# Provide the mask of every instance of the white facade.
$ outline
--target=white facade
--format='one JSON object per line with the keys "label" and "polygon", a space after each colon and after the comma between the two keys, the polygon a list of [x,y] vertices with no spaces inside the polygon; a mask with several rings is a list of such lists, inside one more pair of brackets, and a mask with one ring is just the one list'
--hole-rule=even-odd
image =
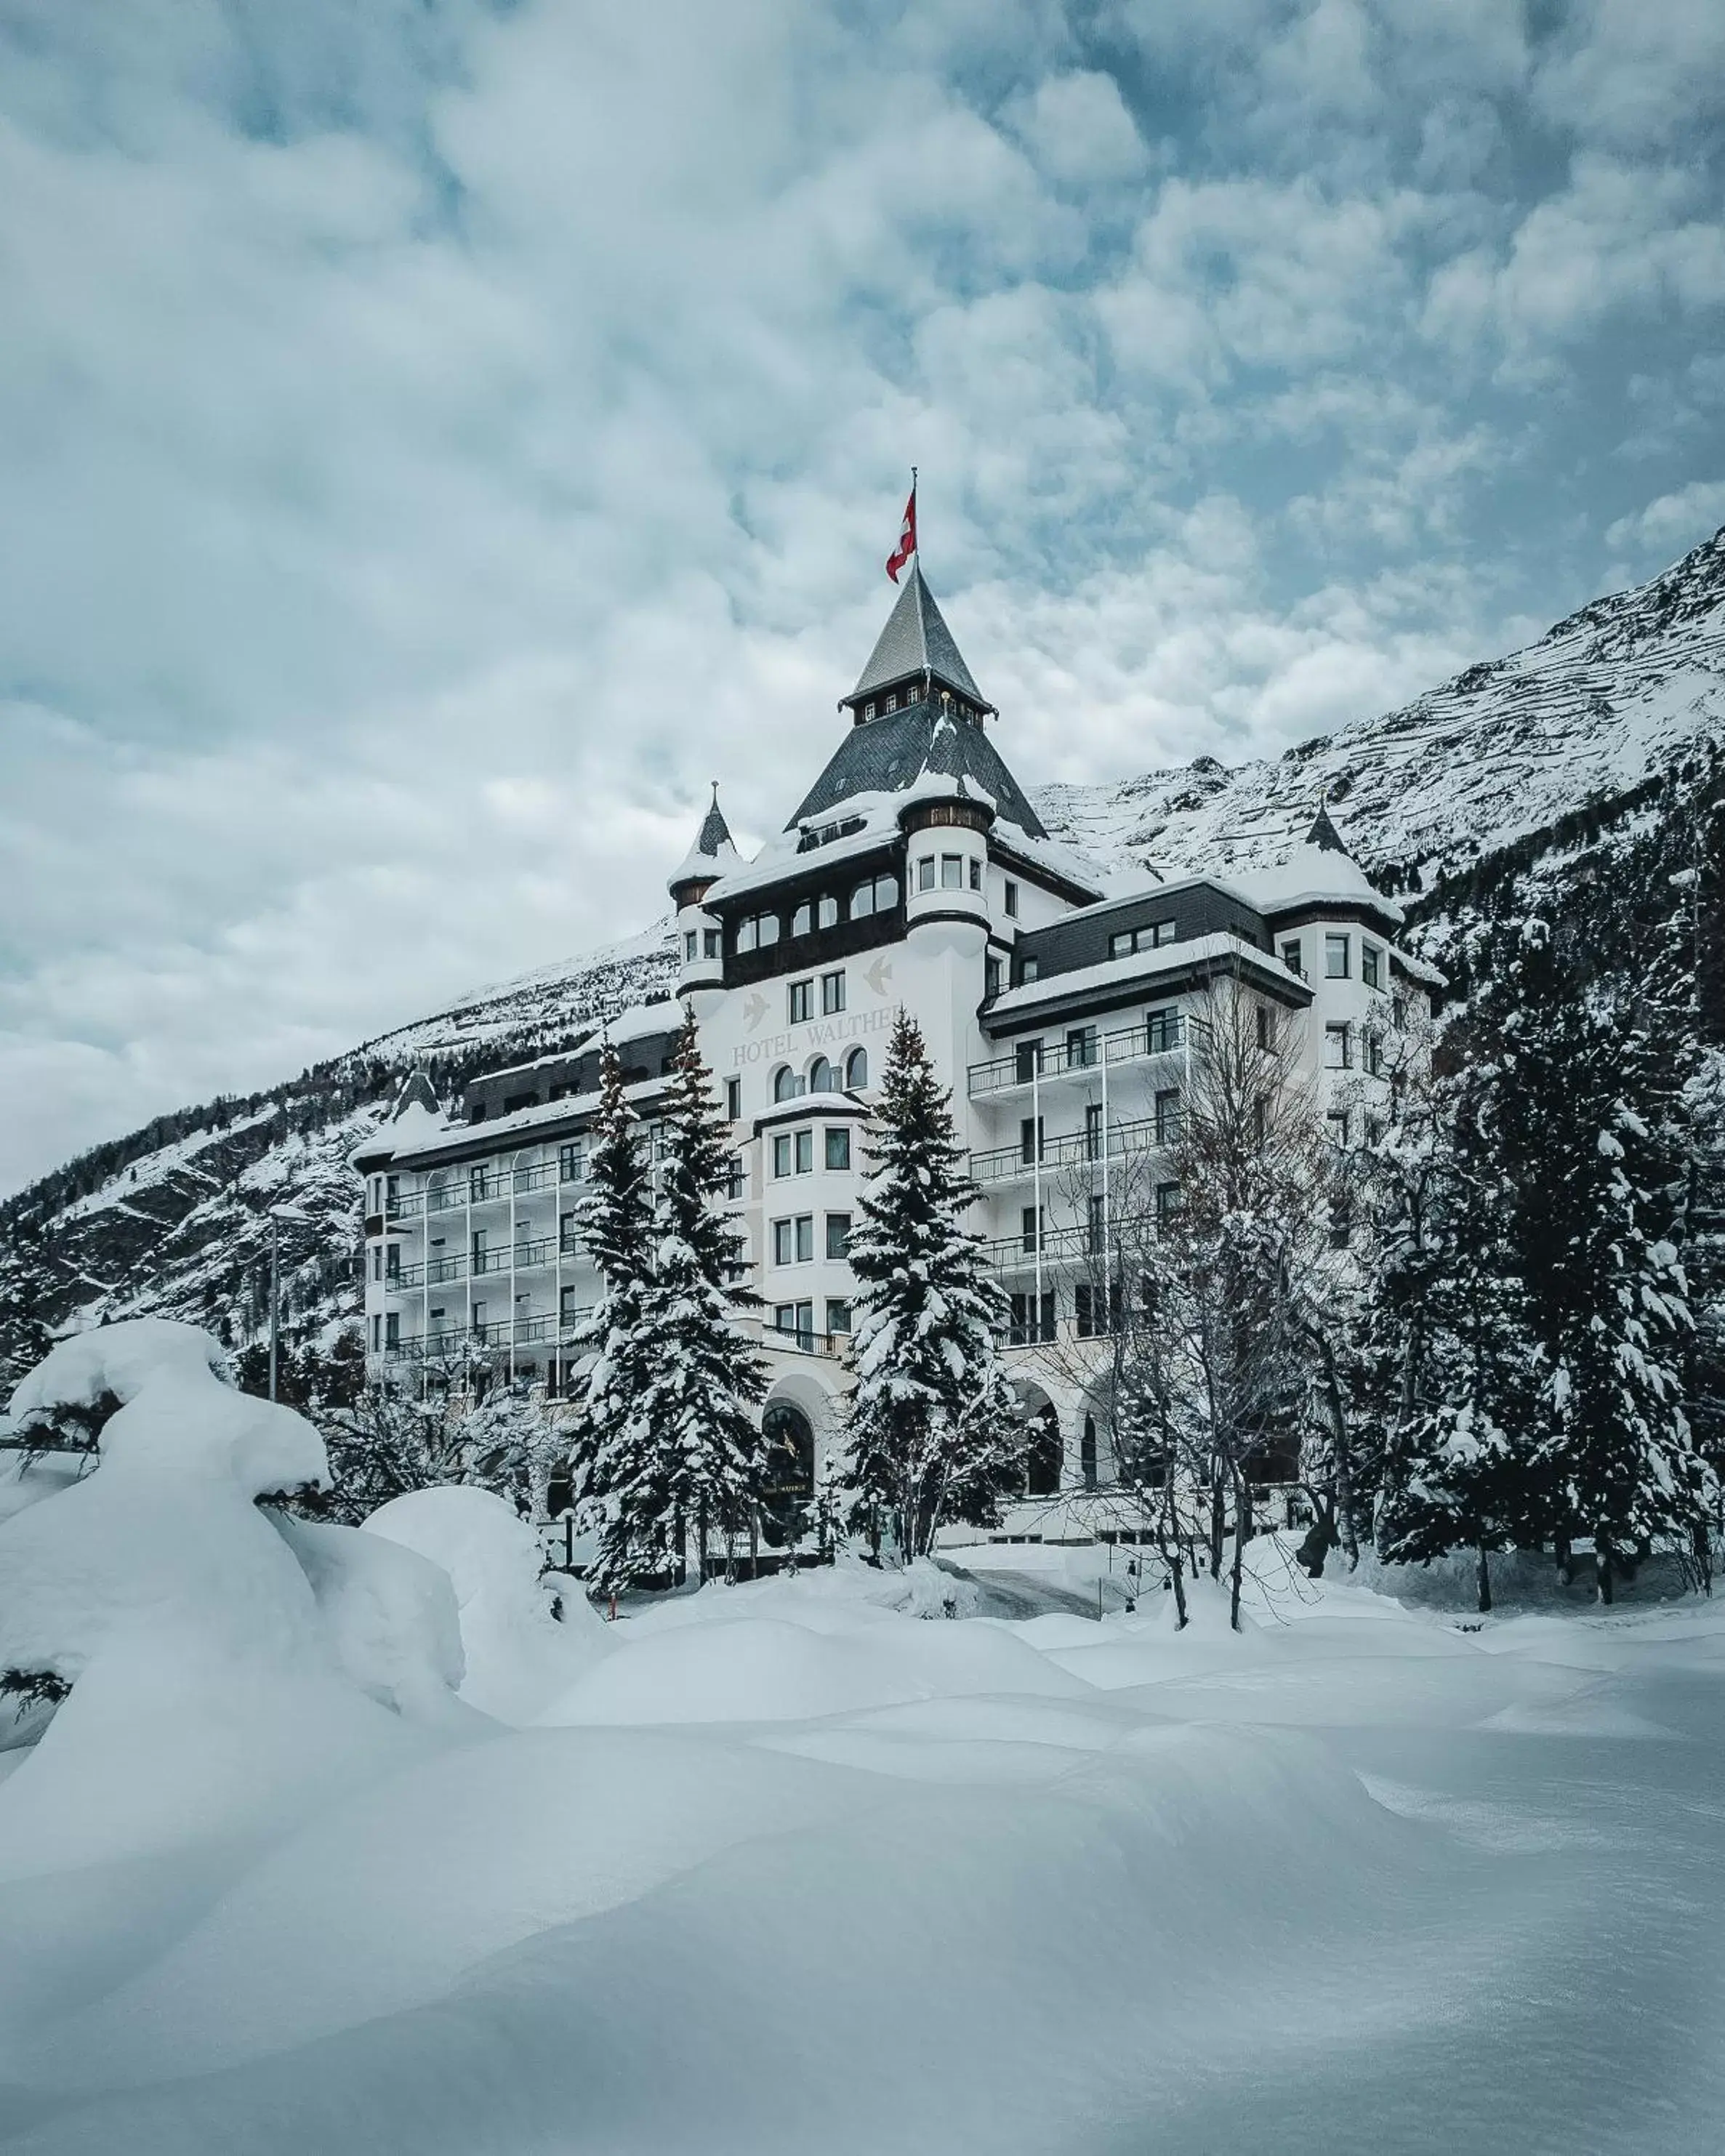
{"label": "white facade", "polygon": [[[841,1417],[854,1283],[843,1252],[867,1163],[870,1108],[896,1012],[909,1009],[952,1096],[980,1196],[973,1222],[1014,1302],[1008,1353],[1051,1435],[1032,1472],[1033,1505],[1107,1485],[1112,1464],[1081,1379],[1091,1317],[1085,1286],[1122,1204],[1143,1204],[1174,1137],[1195,1041],[1194,1010],[1222,978],[1260,1005],[1334,1116],[1389,1112],[1378,1049],[1438,979],[1394,943],[1400,910],[1374,891],[1323,815],[1282,868],[1230,879],[1193,875],[1103,897],[1086,869],[1049,839],[984,732],[988,712],[915,571],[849,706],[846,732],[801,809],[753,863],[737,857],[716,806],[672,881],[680,963],[675,999],[632,1010],[608,1026],[649,1126],[686,1004],[735,1132],[734,1188],[772,1378],[769,1411],[795,1410],[817,1446]],[[367,1178],[367,1329],[373,1354],[405,1373],[444,1368],[476,1348],[500,1367],[558,1384],[569,1335],[597,1288],[572,1228],[598,1085],[598,1038],[575,1051],[480,1080],[447,1118],[423,1087],[356,1162]]]}

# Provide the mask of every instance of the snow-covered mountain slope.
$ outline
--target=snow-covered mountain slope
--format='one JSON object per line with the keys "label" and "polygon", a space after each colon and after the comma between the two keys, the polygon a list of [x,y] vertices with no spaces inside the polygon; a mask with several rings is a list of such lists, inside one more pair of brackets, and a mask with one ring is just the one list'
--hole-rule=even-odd
{"label": "snow-covered mountain slope", "polygon": [[1358,856],[1374,869],[1420,870],[1425,885],[1589,803],[1624,793],[1698,738],[1725,732],[1725,529],[1649,583],[1587,605],[1519,652],[1472,667],[1402,709],[1300,745],[1279,759],[1228,768],[1207,757],[1179,770],[1152,772],[1107,787],[1049,787],[1034,798],[1051,832],[1105,865],[1250,867],[1275,862],[1322,798]]}
{"label": "snow-covered mountain slope", "polygon": [[[1045,788],[1034,799],[1051,831],[1103,869],[1255,866],[1275,861],[1325,796],[1347,840],[1381,881],[1431,894],[1422,909],[1438,936],[1480,879],[1461,872],[1539,849],[1563,819],[1609,808],[1704,743],[1725,739],[1725,531],[1647,584],[1587,606],[1522,651],[1472,668],[1403,709],[1302,745],[1278,760],[1227,769],[1212,760],[1101,786]],[[309,1216],[282,1228],[288,1318],[303,1333],[322,1332],[357,1310],[358,1195],[346,1162],[409,1069],[424,1064],[446,1096],[476,1071],[557,1050],[627,1005],[668,992],[675,968],[665,924],[610,948],[484,989],[260,1095],[187,1110],[86,1155],[0,1207],[0,1358],[33,1359],[44,1326],[150,1312],[193,1317],[239,1342],[255,1336],[267,1313],[268,1209],[285,1198]],[[1549,848],[1553,868],[1574,850],[1570,832]],[[1656,798],[1636,812],[1658,817]]]}

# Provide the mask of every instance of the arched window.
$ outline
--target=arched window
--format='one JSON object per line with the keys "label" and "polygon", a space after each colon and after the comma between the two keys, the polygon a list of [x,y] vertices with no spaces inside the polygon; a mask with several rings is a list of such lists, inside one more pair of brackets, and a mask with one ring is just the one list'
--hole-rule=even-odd
{"label": "arched window", "polygon": [[850,1051],[845,1064],[845,1089],[855,1091],[865,1089],[869,1082],[869,1067],[866,1050],[860,1045]]}
{"label": "arched window", "polygon": [[839,1090],[837,1075],[833,1065],[823,1055],[815,1058],[808,1072],[808,1090],[811,1094],[831,1092]]}
{"label": "arched window", "polygon": [[1033,1430],[1027,1466],[1026,1490],[1029,1496],[1048,1496],[1059,1493],[1062,1464],[1062,1445],[1055,1409],[1050,1403],[1044,1406],[1033,1419]]}
{"label": "arched window", "polygon": [[788,1401],[775,1400],[768,1404],[762,1418],[762,1434],[765,1443],[766,1487],[770,1499],[807,1497],[814,1494],[814,1435],[809,1416]]}
{"label": "arched window", "polygon": [[787,1065],[779,1067],[775,1072],[773,1082],[773,1097],[775,1103],[790,1101],[801,1096],[804,1091],[804,1081],[801,1075]]}

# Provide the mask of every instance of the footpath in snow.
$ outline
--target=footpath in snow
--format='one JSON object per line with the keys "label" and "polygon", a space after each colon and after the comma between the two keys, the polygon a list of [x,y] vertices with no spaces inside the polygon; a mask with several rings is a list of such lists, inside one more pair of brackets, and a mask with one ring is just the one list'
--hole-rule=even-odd
{"label": "footpath in snow", "polygon": [[1094,1620],[1097,1553],[1002,1546],[959,1555],[971,1578],[851,1566],[675,1598],[604,1626],[568,1589],[559,1623],[524,1530],[476,1491],[423,1492],[358,1530],[278,1524],[254,1496],[317,1475],[317,1439],[297,1417],[227,1392],[183,1327],[131,1347],[114,1327],[100,1368],[65,1360],[34,1394],[123,1399],[86,1479],[14,1476],[0,1496],[0,1664],[76,1676],[39,1743],[0,1753],[0,2144],[38,2156],[708,2152],[1264,2152],[1296,2156],[1701,2151],[1725,2146],[1725,1611],[1702,1600],[1476,1620],[1338,1581],[1304,1583],[1274,1542],[1259,1545],[1246,1631],[1205,1589],[1178,1635],[1165,1594]]}

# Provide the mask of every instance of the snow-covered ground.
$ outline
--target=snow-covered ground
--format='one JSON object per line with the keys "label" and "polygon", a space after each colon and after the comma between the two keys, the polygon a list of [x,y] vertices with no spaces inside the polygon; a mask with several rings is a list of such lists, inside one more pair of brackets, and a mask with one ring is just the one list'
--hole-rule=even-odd
{"label": "snow-covered ground", "polygon": [[[526,1532],[480,1492],[402,1500],[370,1530],[261,1527],[249,1492],[308,1468],[297,1418],[226,1395],[182,1341],[151,1390],[121,1359],[59,1381],[127,1398],[85,1482],[47,1482],[0,1527],[0,1655],[82,1671],[39,1744],[0,1758],[0,2128],[17,2149],[144,2156],[568,2152],[1168,2152],[1694,2151],[1725,2144],[1725,1609],[1696,1599],[1476,1619],[1332,1580],[1312,1588],[1264,1543],[1243,1635],[1207,1589],[1181,1635],[1159,1590],[1127,1612],[1104,1552],[995,1544],[904,1578],[851,1566],[675,1598],[603,1626],[582,1605],[554,1620]],[[92,1569],[52,1587],[54,1553],[101,1552],[101,1593]],[[31,1614],[10,1595],[13,1556],[32,1566]],[[121,1526],[141,1506],[149,1551],[129,1558]],[[204,1434],[175,1450],[173,1418]]]}

